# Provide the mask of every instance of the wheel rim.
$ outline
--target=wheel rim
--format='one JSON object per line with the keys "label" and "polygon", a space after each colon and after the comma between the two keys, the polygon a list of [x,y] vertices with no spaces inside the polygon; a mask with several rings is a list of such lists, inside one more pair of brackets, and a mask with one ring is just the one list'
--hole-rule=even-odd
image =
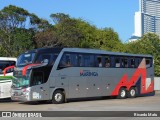
{"label": "wheel rim", "polygon": [[60,102],[62,99],[62,94],[58,93],[55,95],[55,101]]}
{"label": "wheel rim", "polygon": [[124,98],[126,94],[126,92],[127,91],[123,90],[121,92],[121,97]]}
{"label": "wheel rim", "polygon": [[135,90],[133,89],[131,89],[130,94],[131,96],[135,96]]}

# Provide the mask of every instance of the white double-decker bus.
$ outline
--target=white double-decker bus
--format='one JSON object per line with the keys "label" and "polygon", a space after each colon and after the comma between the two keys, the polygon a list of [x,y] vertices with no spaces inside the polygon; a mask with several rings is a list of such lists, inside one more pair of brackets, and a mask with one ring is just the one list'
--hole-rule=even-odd
{"label": "white double-decker bus", "polygon": [[0,99],[4,98],[8,98],[11,97],[10,92],[12,83],[12,79],[14,67],[16,63],[17,59],[16,58],[6,57],[0,57]]}
{"label": "white double-decker bus", "polygon": [[61,49],[57,48],[44,48],[42,49],[37,49],[26,52],[20,55],[17,61],[14,71],[14,76],[12,88],[11,95],[12,100],[25,101],[44,101],[48,100],[54,103],[62,103],[71,98],[99,97],[102,96],[116,96],[119,98],[133,98],[145,94],[154,93],[154,76],[153,57],[150,55],[146,55],[132,54],[112,52],[101,50],[90,49],[70,48],[65,48]]}

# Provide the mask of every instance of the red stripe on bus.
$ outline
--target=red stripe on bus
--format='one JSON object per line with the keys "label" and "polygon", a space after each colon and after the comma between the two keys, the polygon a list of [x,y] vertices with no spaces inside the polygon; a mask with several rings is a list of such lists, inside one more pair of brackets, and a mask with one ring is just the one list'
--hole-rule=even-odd
{"label": "red stripe on bus", "polygon": [[29,67],[41,65],[42,64],[30,64],[26,66],[25,66],[22,71],[22,75],[25,76],[26,74],[26,72]]}
{"label": "red stripe on bus", "polygon": [[134,73],[130,79],[129,79],[127,74],[124,74],[120,81],[116,86],[111,95],[115,96],[116,94],[117,96],[121,87],[126,87],[128,91],[130,88],[130,87],[134,86],[140,77],[141,77],[141,94],[152,92],[154,89],[154,82],[155,81],[151,80],[151,83],[147,89],[146,86],[146,68],[137,68],[137,69]]}
{"label": "red stripe on bus", "polygon": [[3,71],[5,77],[7,71],[8,70],[15,67],[16,66],[10,66],[8,67],[6,67]]}

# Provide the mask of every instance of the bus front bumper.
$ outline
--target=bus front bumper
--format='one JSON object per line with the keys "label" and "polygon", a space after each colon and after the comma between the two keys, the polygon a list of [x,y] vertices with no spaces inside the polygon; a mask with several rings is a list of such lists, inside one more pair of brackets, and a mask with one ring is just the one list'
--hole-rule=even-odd
{"label": "bus front bumper", "polygon": [[11,99],[14,101],[20,101],[24,102],[31,101],[30,99],[30,95],[28,91],[25,90],[24,92],[24,89],[18,89],[20,90],[15,89],[17,90],[12,89],[11,92]]}

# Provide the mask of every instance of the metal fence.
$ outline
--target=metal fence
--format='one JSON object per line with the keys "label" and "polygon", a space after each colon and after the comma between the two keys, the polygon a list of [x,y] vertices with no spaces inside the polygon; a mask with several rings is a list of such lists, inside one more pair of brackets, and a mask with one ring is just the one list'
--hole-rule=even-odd
{"label": "metal fence", "polygon": [[154,90],[160,90],[160,77],[155,77],[154,80]]}

